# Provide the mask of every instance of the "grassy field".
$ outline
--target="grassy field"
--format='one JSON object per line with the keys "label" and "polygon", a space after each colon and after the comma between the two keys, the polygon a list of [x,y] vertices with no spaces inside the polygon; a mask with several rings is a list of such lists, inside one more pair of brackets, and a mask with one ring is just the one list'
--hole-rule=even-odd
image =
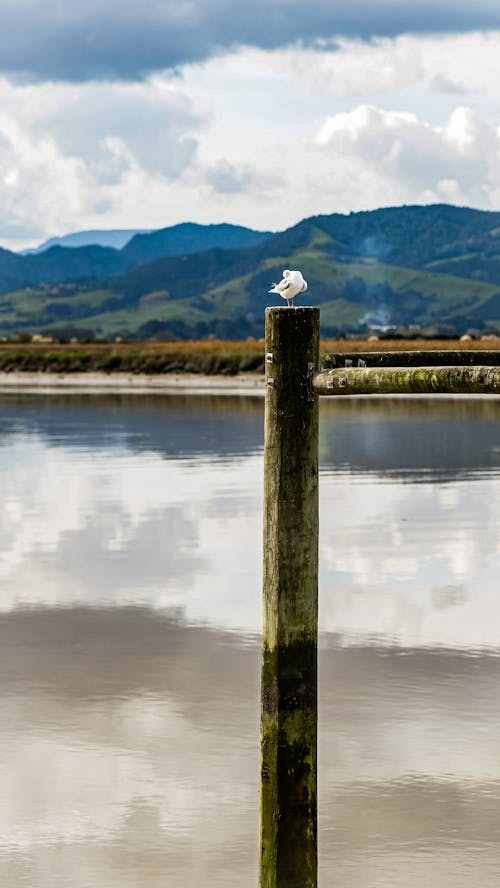
{"label": "grassy field", "polygon": [[[20,344],[8,343],[0,344],[0,372],[49,372],[53,373],[96,372],[112,373],[119,372],[152,374],[180,372],[210,374],[264,373],[264,344],[263,340],[241,341],[229,341],[211,340],[204,341],[104,343],[74,344],[48,344],[40,343]],[[324,339],[321,343],[321,354],[372,351],[425,350],[489,350],[500,348],[500,339],[461,342],[456,340],[383,340],[377,341]]]}

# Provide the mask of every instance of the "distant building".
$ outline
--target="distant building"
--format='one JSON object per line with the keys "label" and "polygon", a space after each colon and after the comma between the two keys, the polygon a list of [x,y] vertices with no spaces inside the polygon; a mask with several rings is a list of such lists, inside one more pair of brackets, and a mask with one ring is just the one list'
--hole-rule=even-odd
{"label": "distant building", "polygon": [[48,344],[53,343],[54,339],[50,336],[46,336],[38,333],[31,336],[31,343],[41,343]]}

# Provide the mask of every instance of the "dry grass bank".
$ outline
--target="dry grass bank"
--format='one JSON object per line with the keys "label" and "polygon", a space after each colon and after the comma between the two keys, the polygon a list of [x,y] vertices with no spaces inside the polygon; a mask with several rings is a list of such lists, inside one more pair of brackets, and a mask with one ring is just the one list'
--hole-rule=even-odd
{"label": "dry grass bank", "polygon": [[[24,344],[6,343],[0,344],[0,372],[35,372],[66,373],[99,372],[110,373],[117,372],[137,374],[191,373],[234,375],[240,373],[262,373],[264,369],[264,341],[212,341],[92,343],[50,344],[34,343]],[[324,339],[321,343],[321,354],[374,351],[428,350],[488,350],[500,348],[500,339],[460,342],[456,340],[381,340],[377,341]]]}

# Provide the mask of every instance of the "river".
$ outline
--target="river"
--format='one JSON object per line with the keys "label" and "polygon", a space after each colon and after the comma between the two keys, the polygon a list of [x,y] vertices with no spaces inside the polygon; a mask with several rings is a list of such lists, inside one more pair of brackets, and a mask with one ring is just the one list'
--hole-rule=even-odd
{"label": "river", "polygon": [[[257,884],[263,400],[258,397],[174,395],[32,395],[0,394],[0,797],[0,884],[14,888],[214,888]],[[500,877],[500,848],[497,825],[500,808],[500,398],[329,399],[322,402],[320,448],[319,872],[321,888],[429,888],[494,888]]]}

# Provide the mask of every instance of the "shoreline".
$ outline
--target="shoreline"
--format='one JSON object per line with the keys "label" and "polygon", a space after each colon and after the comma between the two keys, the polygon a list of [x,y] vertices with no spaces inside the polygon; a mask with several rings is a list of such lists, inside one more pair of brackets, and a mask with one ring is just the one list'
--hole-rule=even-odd
{"label": "shoreline", "polygon": [[[236,375],[183,373],[175,373],[148,375],[119,372],[108,373],[93,371],[77,373],[21,372],[0,372],[0,395],[21,393],[50,395],[73,394],[103,395],[107,394],[212,395],[265,397],[265,376],[259,373],[240,373]],[[432,397],[447,399],[499,399],[500,394],[441,393],[432,395],[423,393],[403,394],[381,394],[336,395],[342,399],[402,399],[406,398],[421,399]]]}
{"label": "shoreline", "polygon": [[171,393],[253,395],[264,395],[264,374],[243,373],[231,375],[175,373],[148,375],[118,372],[108,373],[94,371],[77,373],[15,372],[0,372],[0,392],[4,393],[10,391],[47,394],[51,393],[82,392],[91,394],[108,393],[150,393],[167,394]]}

